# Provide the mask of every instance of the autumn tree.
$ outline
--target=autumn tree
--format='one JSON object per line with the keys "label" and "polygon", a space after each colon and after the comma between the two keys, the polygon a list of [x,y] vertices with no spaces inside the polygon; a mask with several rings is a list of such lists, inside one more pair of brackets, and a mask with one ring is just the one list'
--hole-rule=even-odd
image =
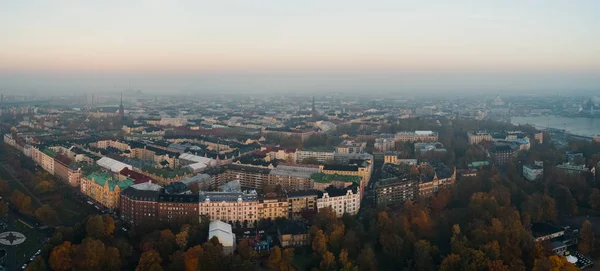
{"label": "autumn tree", "polygon": [[222,270],[223,265],[222,261],[224,257],[223,252],[223,245],[219,241],[216,236],[211,238],[208,242],[204,243],[202,247],[205,252],[201,254],[200,259],[199,266],[201,266],[203,270],[207,270],[212,271]]}
{"label": "autumn tree", "polygon": [[75,256],[73,260],[73,264],[76,269],[81,270],[101,270],[103,264],[105,249],[106,251],[104,244],[100,241],[89,237],[83,240],[82,244],[76,246],[75,251]]}
{"label": "autumn tree", "polygon": [[141,254],[140,260],[137,267],[136,266],[136,271],[162,271],[163,269],[161,265],[162,261],[162,259],[159,254],[159,253],[154,250],[150,250],[145,252]]}
{"label": "autumn tree", "polygon": [[435,268],[434,256],[438,254],[437,247],[431,245],[428,241],[424,240],[420,240],[415,244],[413,260],[414,258],[415,269],[421,271],[430,270],[434,270]]}
{"label": "autumn tree", "polygon": [[49,264],[52,270],[58,271],[62,271],[71,270],[73,258],[75,253],[74,247],[72,246],[71,242],[65,241],[64,243],[58,246],[54,247],[49,257]]}
{"label": "autumn tree", "polygon": [[44,261],[41,256],[36,256],[32,262],[28,264],[26,269],[24,270],[27,271],[43,271],[47,270],[46,265]]}
{"label": "autumn tree", "polygon": [[44,204],[44,205],[36,210],[35,213],[36,218],[37,218],[45,224],[54,226],[58,224],[59,222],[58,216],[55,210],[53,209],[48,205]]}
{"label": "autumn tree", "polygon": [[267,261],[267,267],[272,270],[278,270],[282,258],[282,254],[281,249],[277,246],[276,246],[272,249]]}
{"label": "autumn tree", "polygon": [[583,224],[581,228],[580,235],[580,239],[578,245],[578,251],[579,251],[583,254],[588,255],[594,250],[595,242],[595,235],[590,221],[586,220]]}
{"label": "autumn tree", "polygon": [[104,252],[103,266],[104,266],[103,270],[112,270],[117,271],[121,269],[121,259],[118,248],[112,247],[107,247],[105,253]]}
{"label": "autumn tree", "polygon": [[377,267],[377,260],[375,254],[373,250],[370,246],[366,246],[368,247],[362,249],[358,258],[357,262],[360,269],[361,270],[370,271],[374,271],[378,270]]}
{"label": "autumn tree", "polygon": [[177,246],[176,239],[175,235],[173,234],[171,230],[167,229],[160,231],[160,233],[158,243],[158,249],[160,254],[163,259],[168,257],[170,255],[175,251]]}
{"label": "autumn tree", "polygon": [[11,201],[14,206],[22,213],[29,214],[32,212],[31,209],[31,197],[25,195],[25,194],[18,190],[14,190],[11,195]]}
{"label": "autumn tree", "polygon": [[204,253],[203,249],[200,245],[196,245],[198,246],[191,247],[186,251],[184,253],[184,258],[185,270],[188,271],[194,271],[198,270],[198,265],[200,256]]}
{"label": "autumn tree", "polygon": [[104,216],[102,216],[102,218],[104,225],[104,235],[107,237],[111,236],[114,232],[115,228],[115,223],[113,218],[111,217],[113,216],[106,215]]}
{"label": "autumn tree", "polygon": [[545,271],[549,270],[566,271],[571,271],[580,270],[575,266],[568,262],[564,256],[554,255],[545,258],[539,259],[535,261],[533,271]]}
{"label": "autumn tree", "polygon": [[102,216],[96,215],[92,216],[90,216],[87,220],[86,227],[86,231],[87,235],[96,238],[100,238],[104,237],[106,233],[105,228],[104,220],[103,220]]}
{"label": "autumn tree", "polygon": [[188,231],[181,231],[175,236],[177,245],[180,247],[178,248],[185,250],[187,246],[188,238]]}
{"label": "autumn tree", "polygon": [[280,270],[287,271],[294,271],[294,269],[292,266],[292,264],[294,256],[294,248],[287,248],[283,250],[283,254],[281,258],[280,266]]}

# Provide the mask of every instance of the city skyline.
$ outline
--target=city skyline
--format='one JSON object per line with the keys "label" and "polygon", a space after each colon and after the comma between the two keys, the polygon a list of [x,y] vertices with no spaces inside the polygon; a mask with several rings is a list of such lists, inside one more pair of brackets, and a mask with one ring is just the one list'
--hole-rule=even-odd
{"label": "city skyline", "polygon": [[594,1],[579,1],[574,4],[557,1],[533,2],[504,1],[497,4],[475,1],[423,3],[410,3],[402,1],[383,1],[375,3],[362,3],[358,1],[283,3],[275,1],[213,3],[186,1],[167,3],[158,1],[97,3],[32,1],[28,2],[8,2],[0,12],[0,21],[5,38],[0,43],[0,78],[4,86],[2,91],[96,91],[133,81],[139,88],[151,91],[327,91],[362,91],[370,89],[392,92],[420,90],[429,91],[522,91],[597,90],[600,85],[600,38],[591,28],[599,23],[594,13],[600,5]]}

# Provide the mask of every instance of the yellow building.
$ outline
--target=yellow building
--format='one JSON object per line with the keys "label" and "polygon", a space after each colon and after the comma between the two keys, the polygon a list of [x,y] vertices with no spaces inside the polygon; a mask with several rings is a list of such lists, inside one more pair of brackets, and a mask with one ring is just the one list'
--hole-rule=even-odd
{"label": "yellow building", "polygon": [[81,178],[80,187],[81,192],[105,207],[111,209],[118,208],[119,204],[120,192],[124,189],[134,184],[132,180],[128,178],[122,181],[112,178],[108,173],[93,173],[89,175]]}
{"label": "yellow building", "polygon": [[288,216],[289,206],[287,200],[282,198],[280,198],[276,197],[270,197],[259,199],[258,208],[258,219],[269,219],[274,220],[277,218],[287,218]]}

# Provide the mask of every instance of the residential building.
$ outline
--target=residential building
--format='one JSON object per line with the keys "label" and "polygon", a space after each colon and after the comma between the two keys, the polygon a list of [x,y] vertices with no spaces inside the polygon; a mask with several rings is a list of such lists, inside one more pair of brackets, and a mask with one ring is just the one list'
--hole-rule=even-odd
{"label": "residential building", "polygon": [[567,163],[563,163],[556,166],[556,169],[564,172],[567,174],[579,174],[588,171],[588,170],[585,165],[576,165]]}
{"label": "residential building", "polygon": [[195,194],[167,194],[163,189],[158,197],[158,221],[166,224],[179,223],[191,223],[198,220],[199,206],[198,204],[199,200],[199,195]]}
{"label": "residential building", "polygon": [[270,170],[267,183],[272,187],[279,186],[284,190],[303,190],[312,189],[314,182],[311,178],[311,175],[319,172],[319,166],[299,165],[295,166],[293,165],[289,165],[279,164],[276,168]]}
{"label": "residential building", "polygon": [[395,146],[396,142],[394,138],[376,138],[375,141],[374,145],[374,149],[379,151],[384,152],[395,150]]}
{"label": "residential building", "polygon": [[543,161],[535,161],[534,164],[529,164],[523,165],[523,176],[528,180],[532,181],[537,180],[542,177],[543,173]]}
{"label": "residential building", "polygon": [[337,146],[336,151],[339,153],[363,153],[366,146],[366,142],[356,142],[349,140],[345,140]]}
{"label": "residential building", "polygon": [[133,171],[133,167],[120,161],[116,160],[112,158],[104,156],[96,162],[97,164],[98,165],[114,173],[118,173],[125,168],[127,168]]}
{"label": "residential building", "polygon": [[134,184],[132,180],[128,178],[122,181],[115,179],[107,173],[94,173],[81,178],[80,191],[84,194],[103,206],[109,209],[115,209],[119,207],[120,192],[126,188]]}
{"label": "residential building", "polygon": [[493,164],[497,166],[506,166],[514,156],[517,152],[520,147],[512,144],[504,144],[500,143],[493,145],[487,150]]}
{"label": "residential building", "polygon": [[488,132],[484,131],[469,131],[471,132],[467,132],[467,133],[469,144],[479,144],[480,142],[487,141],[493,141],[493,137]]}
{"label": "residential building", "polygon": [[223,173],[219,174],[219,182],[217,185],[219,186],[226,182],[234,180],[239,180],[242,188],[249,189],[262,189],[264,184],[268,183],[270,173],[272,168],[263,167],[237,164],[229,164],[222,167],[224,169]]}
{"label": "residential building", "polygon": [[132,226],[147,225],[157,222],[158,218],[158,198],[161,188],[161,186],[151,182],[146,182],[132,185],[126,188],[121,192],[119,205],[120,215],[122,220]]}
{"label": "residential building", "polygon": [[301,163],[305,160],[309,158],[313,158],[317,160],[319,163],[323,163],[330,162],[334,160],[334,152],[320,151],[300,151],[300,150],[296,152],[296,163]]}
{"label": "residential building", "polygon": [[294,221],[284,221],[277,225],[277,233],[279,242],[283,248],[290,247],[301,247],[310,245],[310,241],[307,227],[299,223]]}
{"label": "residential building", "polygon": [[209,225],[209,229],[208,240],[209,240],[215,237],[219,240],[219,242],[223,247],[223,253],[227,255],[231,254],[235,251],[236,239],[235,234],[233,234],[231,225],[221,221],[217,220],[212,220]]}
{"label": "residential building", "polygon": [[416,131],[412,132],[405,131],[401,132],[400,132],[395,135],[395,141],[398,142],[420,142],[418,141],[427,142],[437,142],[438,140],[438,134],[432,131]]}
{"label": "residential building", "polygon": [[337,188],[331,185],[322,192],[318,191],[317,206],[317,211],[318,211],[324,208],[331,208],[337,215],[339,217],[346,213],[352,215],[356,215],[360,208],[360,204],[361,198],[358,186],[351,186],[347,188]]}
{"label": "residential building", "polygon": [[289,211],[288,210],[289,219],[297,220],[303,219],[305,215],[309,215],[316,212],[316,205],[317,195],[316,191],[312,190],[304,190],[300,191],[293,191],[287,192],[287,195]]}
{"label": "residential building", "polygon": [[398,153],[392,152],[386,152],[384,155],[384,163],[397,164],[398,164]]}
{"label": "residential building", "polygon": [[[420,174],[419,192],[419,196],[424,197],[432,196],[440,190],[442,189],[451,187],[455,183],[456,179],[456,168],[450,169],[445,165],[441,163],[431,163],[429,164],[424,164],[419,166]],[[429,172],[433,172],[433,175],[429,175]],[[433,170],[427,169],[429,166]]]}
{"label": "residential building", "polygon": [[257,211],[258,209],[258,219],[267,219],[274,220],[278,218],[287,218],[288,216],[289,207],[287,199],[276,194],[273,193],[265,195],[259,197],[259,201]]}
{"label": "residential building", "polygon": [[252,226],[258,219],[258,201],[256,191],[251,191],[247,193],[241,192],[207,192],[201,191],[199,201],[199,214],[202,215],[208,216],[212,219],[220,220],[232,224],[236,222],[242,223],[246,226]]}
{"label": "residential building", "polygon": [[440,153],[444,153],[447,151],[440,142],[419,142],[414,144],[414,150],[415,154],[425,154],[431,151],[434,152]]}
{"label": "residential building", "polygon": [[394,177],[380,180],[375,184],[376,202],[377,205],[391,205],[403,203],[408,200],[414,200],[418,196],[419,192],[419,182],[418,178],[413,178],[408,175],[400,177]]}

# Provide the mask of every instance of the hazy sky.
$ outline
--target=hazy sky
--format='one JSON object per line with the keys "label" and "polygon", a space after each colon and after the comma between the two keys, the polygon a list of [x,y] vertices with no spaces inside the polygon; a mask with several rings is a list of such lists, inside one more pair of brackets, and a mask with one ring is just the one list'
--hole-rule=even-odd
{"label": "hazy sky", "polygon": [[303,90],[310,92],[352,90],[412,91],[416,90],[517,91],[567,90],[571,89],[600,90],[600,0],[554,1],[398,1],[280,1],[116,1],[6,0],[0,2],[0,91],[111,91],[114,87],[125,88],[129,84],[147,91],[220,91]]}

